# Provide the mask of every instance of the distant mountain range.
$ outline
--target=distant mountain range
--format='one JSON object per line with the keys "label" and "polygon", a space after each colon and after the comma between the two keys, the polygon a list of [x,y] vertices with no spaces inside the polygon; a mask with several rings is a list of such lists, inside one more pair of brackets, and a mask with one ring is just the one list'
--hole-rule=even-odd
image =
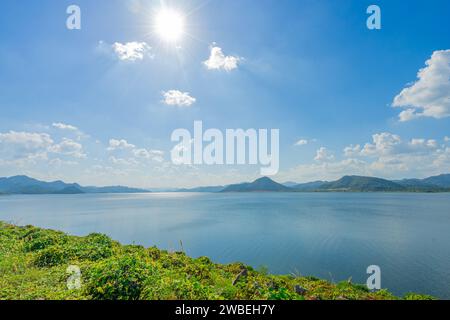
{"label": "distant mountain range", "polygon": [[225,189],[225,186],[208,186],[206,187],[200,187],[188,189],[184,188],[185,189],[176,189],[175,192],[183,192],[202,193],[211,193],[220,192]]}
{"label": "distant mountain range", "polygon": [[[388,180],[374,177],[352,176],[346,176],[336,181],[318,181],[300,184],[293,182],[289,182],[282,184],[276,182],[269,178],[265,177],[256,180],[252,182],[222,186],[201,187],[189,189],[167,189],[163,192],[193,192],[216,193],[273,192],[450,192],[450,174],[444,174],[442,175],[421,179]],[[95,193],[149,193],[151,190],[120,186],[98,187],[89,186],[85,187],[75,183],[69,184],[61,181],[47,182],[38,180],[25,176],[17,176],[8,178],[0,178],[0,195],[9,194],[72,194]]]}
{"label": "distant mountain range", "polygon": [[70,184],[61,181],[47,182],[38,180],[25,176],[13,176],[15,177],[4,178],[0,178],[0,194],[72,194],[95,193],[141,193],[150,192],[147,190],[120,186],[100,187],[83,187],[76,183]]}
{"label": "distant mountain range", "polygon": [[225,188],[220,192],[450,192],[450,174],[447,174],[423,179],[409,179],[394,181],[372,177],[354,176],[346,176],[336,181],[331,182],[323,181],[318,181],[301,184],[297,184],[290,182],[280,184],[268,178],[262,178],[250,183],[245,183],[232,185]]}

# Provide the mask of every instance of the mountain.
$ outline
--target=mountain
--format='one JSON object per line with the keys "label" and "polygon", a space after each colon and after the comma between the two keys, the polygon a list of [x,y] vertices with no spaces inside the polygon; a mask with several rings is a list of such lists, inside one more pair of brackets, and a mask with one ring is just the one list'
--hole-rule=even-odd
{"label": "mountain", "polygon": [[188,189],[178,189],[174,192],[194,193],[214,193],[223,191],[226,187],[224,186],[208,186],[204,187],[200,187]]}
{"label": "mountain", "polygon": [[262,178],[257,180],[252,183],[244,183],[231,185],[220,190],[221,187],[207,187],[190,189],[178,190],[180,192],[275,192],[450,192],[450,174],[444,174],[424,179],[407,179],[395,181],[373,177],[355,176],[346,176],[336,181],[329,182],[325,181],[316,181],[307,183],[299,184],[292,182],[286,182],[282,184],[277,183],[269,178]]}
{"label": "mountain", "polygon": [[246,183],[231,185],[222,190],[221,192],[293,192],[294,190],[290,188],[278,183],[267,177],[262,178],[258,179],[251,183]]}
{"label": "mountain", "polygon": [[359,192],[386,192],[407,191],[406,187],[392,181],[387,180],[378,178],[357,176],[345,176],[339,180],[322,184],[318,189],[320,191],[336,191]]}
{"label": "mountain", "polygon": [[420,191],[431,192],[450,191],[450,174],[442,174],[442,175],[430,177],[423,179],[406,179],[395,181],[397,183],[407,188],[411,191]]}
{"label": "mountain", "polygon": [[290,188],[299,185],[297,182],[288,181],[281,184],[283,185]]}
{"label": "mountain", "polygon": [[66,184],[62,181],[46,182],[41,181],[25,176],[14,176],[16,177],[4,178],[0,178],[0,192],[8,194],[44,194],[55,193],[69,187],[73,187],[72,191],[76,189],[73,188],[79,188],[79,185],[73,184]]}
{"label": "mountain", "polygon": [[99,193],[97,194],[104,193],[149,193],[149,191],[147,190],[137,188],[133,188],[122,186],[117,186],[99,187],[95,187],[89,186],[91,187],[81,187],[81,190],[86,193]]}
{"label": "mountain", "polygon": [[82,194],[86,193],[80,188],[75,186],[69,186],[59,190],[52,193],[55,194]]}
{"label": "mountain", "polygon": [[430,185],[431,184],[427,183],[420,179],[405,179],[401,180],[394,180],[393,182],[397,183],[403,186],[408,188],[417,187],[429,187]]}
{"label": "mountain", "polygon": [[442,175],[430,177],[422,180],[422,181],[431,185],[437,186],[443,188],[450,188],[450,174],[442,174]]}
{"label": "mountain", "polygon": [[147,190],[124,187],[119,186],[113,187],[83,187],[78,184],[68,184],[61,181],[45,182],[25,176],[13,176],[15,177],[4,178],[0,178],[0,194],[72,194],[95,193],[143,193],[148,192]]}
{"label": "mountain", "polygon": [[304,192],[316,191],[317,190],[323,185],[327,183],[328,182],[322,181],[317,181],[313,182],[305,183],[301,184],[297,184],[291,187],[297,191]]}
{"label": "mountain", "polygon": [[[410,179],[396,180],[392,181],[373,177],[353,176],[346,176],[336,181],[330,182],[318,181],[300,184],[296,184],[293,182],[287,182],[286,185],[280,184],[267,177],[261,178],[249,183],[244,183],[227,186],[211,186],[188,189],[168,189],[163,192],[203,192],[208,193],[225,192],[450,192],[450,174],[442,174],[442,175],[430,177],[423,179]],[[147,193],[152,192],[149,190],[119,186],[113,186],[101,187],[89,186],[85,187],[75,183],[69,184],[62,181],[45,182],[22,175],[8,178],[0,178],[0,195],[15,194],[72,194],[95,193]]]}

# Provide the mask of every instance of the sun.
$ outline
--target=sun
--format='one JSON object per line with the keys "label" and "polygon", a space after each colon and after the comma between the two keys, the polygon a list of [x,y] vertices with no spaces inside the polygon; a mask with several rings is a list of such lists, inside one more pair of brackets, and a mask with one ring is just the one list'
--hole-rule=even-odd
{"label": "sun", "polygon": [[181,37],[184,33],[184,19],[183,15],[176,11],[172,9],[163,9],[156,14],[154,27],[157,35],[163,40],[167,42],[174,42],[179,41]]}

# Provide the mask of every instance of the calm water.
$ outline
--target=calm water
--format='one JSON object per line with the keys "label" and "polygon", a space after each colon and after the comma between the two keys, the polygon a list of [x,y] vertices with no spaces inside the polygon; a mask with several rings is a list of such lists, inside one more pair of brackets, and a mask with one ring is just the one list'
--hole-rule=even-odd
{"label": "calm water", "polygon": [[382,286],[400,295],[410,291],[432,294],[442,298],[450,298],[450,194],[347,194],[343,193],[305,194],[164,194],[5,196],[0,197],[0,220],[21,224],[29,224],[66,231],[71,234],[82,235],[97,232],[108,234],[114,239],[127,244],[133,243],[173,250],[180,250],[180,239],[187,253],[192,256],[210,256],[215,262],[227,263],[240,261],[256,267],[265,266],[273,273],[296,273],[315,276],[335,281],[345,280],[352,277],[355,282],[366,283],[366,270],[369,265],[379,265],[382,270]]}

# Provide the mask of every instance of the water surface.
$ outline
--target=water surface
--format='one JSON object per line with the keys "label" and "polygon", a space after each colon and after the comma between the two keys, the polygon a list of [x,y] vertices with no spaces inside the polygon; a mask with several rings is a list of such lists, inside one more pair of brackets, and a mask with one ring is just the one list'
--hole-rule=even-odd
{"label": "water surface", "polygon": [[187,254],[195,257],[208,256],[217,262],[224,263],[240,261],[255,267],[266,266],[272,273],[283,274],[291,273],[315,276],[338,282],[352,277],[354,282],[365,283],[367,278],[366,270],[369,265],[379,265],[382,270],[382,286],[400,295],[411,291],[430,294],[443,298],[450,298],[450,194],[382,193],[287,193],[208,194],[171,193],[167,194],[145,194],[0,196],[0,220],[22,225],[28,224],[60,230],[80,236],[95,232],[104,233],[125,244],[132,243],[172,250],[180,250],[180,240]]}

